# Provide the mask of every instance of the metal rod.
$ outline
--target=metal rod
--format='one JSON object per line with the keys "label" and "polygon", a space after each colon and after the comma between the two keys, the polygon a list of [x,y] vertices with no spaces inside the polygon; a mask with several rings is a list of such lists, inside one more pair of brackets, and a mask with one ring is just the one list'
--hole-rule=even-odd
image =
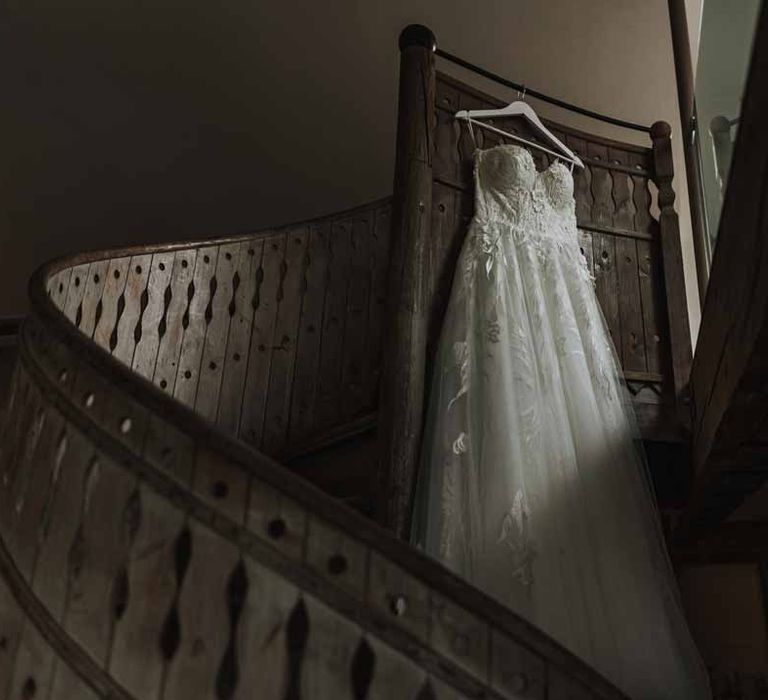
{"label": "metal rod", "polygon": [[520,92],[525,90],[527,95],[570,111],[620,127],[646,133],[650,133],[650,127],[626,121],[598,113],[549,96],[504,78],[492,72],[482,68],[439,48],[435,48],[435,54],[440,57],[484,77]]}

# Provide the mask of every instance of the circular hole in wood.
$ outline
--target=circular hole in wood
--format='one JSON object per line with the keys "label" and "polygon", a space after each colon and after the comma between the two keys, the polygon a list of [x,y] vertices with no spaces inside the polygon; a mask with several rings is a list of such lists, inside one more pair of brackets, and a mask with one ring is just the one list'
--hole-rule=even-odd
{"label": "circular hole in wood", "polygon": [[138,264],[135,268],[136,275],[137,274],[141,274],[142,272],[142,267],[139,265]]}
{"label": "circular hole in wood", "polygon": [[209,263],[210,261],[210,259],[208,255],[205,255],[203,259],[205,263]]}
{"label": "circular hole in wood", "polygon": [[275,243],[272,244],[272,249],[274,250],[278,250],[278,245]]}
{"label": "circular hole in wood", "polygon": [[161,271],[164,271],[165,269],[165,264],[162,262],[160,262],[158,266]]}
{"label": "circular hole in wood", "polygon": [[239,353],[235,352],[233,355],[233,359],[236,361],[239,361],[241,357]]}
{"label": "circular hole in wood", "polygon": [[120,271],[118,270],[114,270],[114,277],[115,279],[119,279],[120,275]]}
{"label": "circular hole in wood", "polygon": [[90,408],[94,405],[95,401],[95,396],[92,392],[88,392],[85,396],[84,399],[84,403],[86,407]]}
{"label": "circular hole in wood", "polygon": [[216,362],[212,361],[209,363],[209,367],[211,370],[215,370],[217,366]]}
{"label": "circular hole in wood", "polygon": [[186,379],[190,379],[192,375],[190,370],[186,370],[184,373],[184,378]]}
{"label": "circular hole in wood", "polygon": [[225,498],[228,494],[229,490],[228,486],[225,481],[218,480],[212,484],[211,488],[211,492],[215,499],[221,499]]}
{"label": "circular hole in wood", "polygon": [[60,283],[59,288],[59,293],[62,293],[63,291],[63,283]]}
{"label": "circular hole in wood", "polygon": [[187,260],[182,260],[181,264],[182,268],[186,268],[188,267],[188,263]]}
{"label": "circular hole in wood", "polygon": [[328,570],[331,575],[339,575],[345,572],[348,567],[348,563],[346,557],[338,553],[331,556],[328,561]]}
{"label": "circular hole in wood", "polygon": [[122,434],[126,434],[130,432],[132,425],[132,421],[128,416],[122,419],[120,426],[120,430]]}
{"label": "circular hole in wood", "polygon": [[78,277],[76,277],[74,282],[76,287],[79,287],[80,283],[80,278]]}
{"label": "circular hole in wood", "polygon": [[607,260],[609,257],[609,255],[607,251],[603,251],[601,255],[601,257],[603,260]]}
{"label": "circular hole in wood", "polygon": [[260,352],[264,352],[265,350],[266,349],[264,344],[260,344],[258,347],[258,349]]}
{"label": "circular hole in wood", "polygon": [[278,539],[284,536],[287,528],[285,521],[281,518],[274,518],[269,521],[267,525],[267,531],[269,536],[274,539]]}
{"label": "circular hole in wood", "polygon": [[250,248],[249,248],[247,252],[249,256],[253,256],[255,253],[254,249]]}
{"label": "circular hole in wood", "polygon": [[100,280],[100,276],[98,274],[94,274],[94,275],[93,279],[95,284],[98,284]]}
{"label": "circular hole in wood", "polygon": [[225,256],[226,260],[231,260],[232,256],[231,253],[227,252],[226,251]]}
{"label": "circular hole in wood", "polygon": [[400,617],[404,615],[407,609],[407,599],[402,595],[393,595],[390,600],[390,610],[393,615]]}
{"label": "circular hole in wood", "polygon": [[168,388],[167,387],[167,382],[165,379],[161,379],[159,384],[162,389]]}

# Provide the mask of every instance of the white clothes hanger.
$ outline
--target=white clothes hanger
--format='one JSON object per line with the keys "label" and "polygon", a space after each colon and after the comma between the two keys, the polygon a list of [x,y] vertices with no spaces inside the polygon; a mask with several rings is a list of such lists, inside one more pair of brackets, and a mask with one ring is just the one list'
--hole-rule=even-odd
{"label": "white clothes hanger", "polygon": [[[556,137],[549,130],[541,121],[535,111],[524,100],[525,90],[521,98],[502,108],[487,110],[460,110],[454,116],[458,119],[466,120],[474,141],[474,134],[471,130],[471,124],[475,124],[480,127],[489,130],[547,153],[583,169],[584,165],[580,158]],[[507,117],[510,116],[521,116],[559,150],[558,152],[516,135],[506,132],[491,125],[478,121],[477,118],[500,117]]]}

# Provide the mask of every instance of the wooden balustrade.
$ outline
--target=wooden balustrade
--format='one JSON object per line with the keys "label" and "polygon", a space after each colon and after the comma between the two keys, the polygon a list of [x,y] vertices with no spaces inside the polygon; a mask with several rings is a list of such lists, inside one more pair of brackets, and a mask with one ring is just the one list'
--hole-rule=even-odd
{"label": "wooden balustrade", "polygon": [[[336,377],[351,376],[353,359],[364,358],[368,341],[294,310],[289,318],[253,299],[260,284],[293,289],[312,282],[306,255],[313,233],[333,225],[333,219],[283,231],[234,239],[83,255],[59,261],[40,271],[31,282],[32,313],[23,327],[12,391],[0,438],[0,698],[176,698],[240,698],[619,698],[623,696],[583,663],[526,622],[236,437],[258,401],[267,406],[289,391],[280,347],[272,343],[270,382],[249,379],[266,324],[285,327],[289,339],[316,322],[317,344],[338,343]],[[275,245],[280,257],[291,244],[303,250],[305,275],[292,272],[286,256],[282,282],[263,279],[251,259]],[[343,320],[375,301],[374,292],[350,298],[337,302]],[[302,369],[324,361],[315,348],[311,362],[291,345],[294,395]],[[373,222],[387,215],[386,202],[338,218]],[[379,269],[371,237],[363,254],[350,244],[349,255],[367,261],[366,274]],[[338,408],[344,421],[367,404],[362,396]],[[324,319],[319,298],[306,298],[314,318]],[[234,403],[224,387],[235,387],[243,404]]]}

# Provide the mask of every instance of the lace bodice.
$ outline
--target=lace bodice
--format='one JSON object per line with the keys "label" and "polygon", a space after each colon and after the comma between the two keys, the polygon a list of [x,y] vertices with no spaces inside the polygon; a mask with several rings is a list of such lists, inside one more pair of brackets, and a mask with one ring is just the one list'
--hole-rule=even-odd
{"label": "lace bodice", "polygon": [[575,209],[573,195],[573,179],[568,167],[556,160],[544,171],[538,173],[532,156],[528,150],[518,145],[503,144],[486,150],[475,150],[474,170],[475,176],[475,218],[481,222],[502,222],[508,225],[549,236],[576,230]]}

